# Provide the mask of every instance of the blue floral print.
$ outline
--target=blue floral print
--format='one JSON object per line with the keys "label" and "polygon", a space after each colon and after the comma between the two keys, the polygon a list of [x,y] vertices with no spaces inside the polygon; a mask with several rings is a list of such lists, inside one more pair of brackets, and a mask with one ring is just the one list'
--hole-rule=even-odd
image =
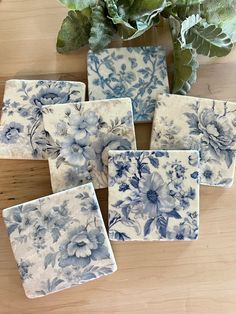
{"label": "blue floral print", "polygon": [[92,111],[88,111],[81,117],[73,118],[72,116],[71,123],[71,127],[74,133],[76,133],[78,137],[82,139],[87,137],[87,135],[91,135],[96,133],[98,124],[99,122],[99,118],[96,113]]}
{"label": "blue floral print", "polygon": [[154,110],[156,103],[156,94],[161,93],[168,92],[168,82],[164,50],[160,47],[130,47],[124,48],[106,49],[99,53],[94,53],[90,51],[88,54],[88,68],[89,94],[90,100],[119,98],[128,97],[132,98],[134,121],[147,121],[152,120]]}
{"label": "blue floral print", "polygon": [[84,100],[84,96],[85,92],[83,83],[58,81],[38,81],[16,80],[7,80],[4,97],[3,112],[1,122],[3,126],[0,136],[0,141],[4,144],[11,144],[8,149],[6,154],[9,154],[9,149],[11,152],[11,158],[15,158],[19,159],[23,158],[32,159],[47,159],[45,146],[47,133],[46,135],[42,122],[42,110],[45,105],[52,105],[64,103],[73,102]]}
{"label": "blue floral print", "polygon": [[90,182],[89,184],[46,197],[4,210],[3,215],[17,263],[20,274],[27,296],[31,298],[41,296],[67,288],[110,273],[116,270],[116,266],[114,258],[107,236],[93,186]]}
{"label": "blue floral print", "polygon": [[95,159],[95,154],[93,150],[92,150],[90,146],[89,148],[88,137],[86,141],[85,138],[81,139],[77,134],[73,137],[67,137],[61,148],[60,154],[65,160],[65,162],[67,162],[72,165],[76,165],[80,167],[86,167],[87,160]]}
{"label": "blue floral print", "polygon": [[224,104],[224,113],[225,114],[221,115],[215,112],[215,105],[213,100],[212,108],[206,108],[199,112],[199,108],[195,105],[195,110],[196,114],[191,114],[186,113],[191,134],[201,134],[201,141],[211,152],[215,156],[221,158],[222,154],[224,157],[227,165],[229,168],[232,164],[234,157],[234,152],[232,148],[236,143],[236,136],[233,131],[234,131],[232,124],[230,125],[227,115],[228,111],[227,107],[227,103]]}
{"label": "blue floral print", "polygon": [[67,188],[71,188],[79,185],[83,185],[84,184],[92,181],[92,177],[89,171],[83,168],[77,168],[73,167],[75,168],[70,168],[64,172],[63,181]]}
{"label": "blue floral print", "polygon": [[[198,151],[111,151],[109,161],[109,234],[111,240],[195,240],[198,236],[198,215],[199,205],[198,201],[199,195],[198,171],[199,161]],[[193,165],[188,161],[193,159],[198,160],[197,164]]]}
{"label": "blue floral print", "polygon": [[[186,97],[174,95],[163,95],[159,97],[159,101],[154,120],[151,144],[152,149],[158,148],[167,149],[195,149],[199,151],[201,162],[201,183],[206,185],[229,186],[233,183],[233,177],[235,165],[236,131],[234,124],[236,117],[236,104],[229,102],[210,100],[212,99],[202,99],[194,97]],[[194,163],[194,159],[189,162]]]}
{"label": "blue floral print", "polygon": [[63,91],[62,87],[64,84],[57,87],[55,85],[55,87],[50,83],[48,83],[48,86],[44,87],[41,88],[38,93],[34,95],[30,98],[30,102],[35,106],[35,113],[37,112],[41,116],[42,108],[45,104],[46,105],[62,103],[67,103],[70,99],[70,95],[66,92]]}
{"label": "blue floral print", "polygon": [[106,169],[107,165],[108,155],[109,150],[127,150],[131,149],[131,145],[130,141],[115,134],[109,133],[111,134],[101,134],[98,139],[93,145],[96,156],[97,167],[99,171],[104,171],[104,166]]}
{"label": "blue floral print", "polygon": [[92,181],[96,189],[107,187],[108,157],[109,150],[127,150],[136,148],[134,125],[132,117],[132,107],[129,99],[93,101],[87,103],[83,103],[54,106],[46,106],[44,109],[44,125],[48,134],[47,139],[48,157],[49,155],[53,191],[58,191]]}
{"label": "blue floral print", "polygon": [[97,260],[109,258],[109,254],[107,249],[104,245],[105,237],[101,232],[101,228],[98,228],[95,230],[88,231],[85,226],[80,226],[79,228],[72,230],[67,240],[60,246],[61,256],[59,259],[59,266],[64,267],[72,265],[73,266],[77,266],[84,267],[90,264],[91,260]]}
{"label": "blue floral print", "polygon": [[22,280],[24,281],[28,279],[32,278],[32,274],[30,272],[30,267],[34,265],[33,264],[28,262],[29,261],[25,261],[21,259],[17,266],[18,266],[18,269]]}
{"label": "blue floral print", "polygon": [[0,133],[0,138],[2,142],[2,143],[9,144],[15,144],[21,135],[24,129],[24,126],[19,123],[14,122],[10,122],[10,123],[4,126],[4,127]]}
{"label": "blue floral print", "polygon": [[169,188],[165,184],[163,179],[158,172],[153,172],[152,174],[148,174],[143,176],[140,180],[140,191],[141,199],[143,203],[143,212],[151,218],[157,216],[158,212],[167,212],[167,213],[172,211],[175,205],[175,199],[170,194]]}

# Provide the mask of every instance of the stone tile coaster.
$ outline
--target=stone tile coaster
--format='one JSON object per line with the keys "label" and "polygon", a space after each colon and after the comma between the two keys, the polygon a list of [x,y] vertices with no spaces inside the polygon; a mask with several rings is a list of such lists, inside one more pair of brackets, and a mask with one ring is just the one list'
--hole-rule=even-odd
{"label": "stone tile coaster", "polygon": [[107,174],[108,152],[110,149],[123,150],[136,149],[136,144],[131,101],[127,98],[123,99],[118,99],[86,102],[56,106],[46,106],[43,113],[44,124],[45,128],[49,134],[47,146],[48,147],[49,163],[52,187],[54,192],[66,189],[92,181],[95,189],[103,188],[107,188]]}
{"label": "stone tile coaster", "polygon": [[123,241],[140,240],[196,240],[198,237],[199,213],[199,185],[198,181],[199,161],[199,155],[197,151],[168,151],[155,150],[151,151],[109,151],[109,236],[111,240]]}
{"label": "stone tile coaster", "polygon": [[89,96],[90,100],[109,99],[113,98],[128,97],[132,99],[134,118],[135,121],[151,121],[152,119],[158,93],[168,93],[169,89],[165,56],[166,58],[165,50],[161,47],[130,47],[126,48],[117,48],[105,49],[98,53],[88,52],[88,76]]}
{"label": "stone tile coaster", "polygon": [[46,159],[47,157],[45,153],[45,131],[42,122],[42,109],[44,105],[83,101],[85,97],[85,84],[80,82],[60,81],[48,81],[42,80],[38,81],[34,80],[8,80],[6,84],[3,103],[0,132],[0,158],[13,159]]}
{"label": "stone tile coaster", "polygon": [[171,95],[160,95],[158,104],[155,112],[151,142],[151,149],[196,149],[200,151],[201,167],[200,165],[201,184],[213,186],[221,186],[228,187],[232,185],[234,177],[236,140],[236,103],[209,99],[205,99],[187,96]]}
{"label": "stone tile coaster", "polygon": [[62,192],[41,198],[16,206],[8,208],[3,211],[3,216],[8,232],[12,248],[17,264],[23,284],[24,289],[27,297],[32,298],[40,297],[52,293],[75,286],[111,273],[117,269],[111,246],[108,238],[106,232],[102,217],[93,186],[91,183]]}

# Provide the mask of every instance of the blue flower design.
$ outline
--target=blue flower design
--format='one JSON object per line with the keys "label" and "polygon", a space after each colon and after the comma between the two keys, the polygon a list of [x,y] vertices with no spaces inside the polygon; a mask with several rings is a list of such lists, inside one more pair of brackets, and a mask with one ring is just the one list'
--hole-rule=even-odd
{"label": "blue flower design", "polygon": [[201,144],[200,148],[201,160],[207,159],[207,151],[211,151],[210,152],[213,158],[220,159],[223,157],[228,168],[230,168],[233,162],[234,158],[234,146],[236,142],[236,137],[234,133],[233,126],[230,121],[228,117],[229,112],[227,107],[227,103],[224,104],[224,113],[221,115],[215,111],[215,105],[214,101],[212,107],[206,108],[201,111],[199,106],[194,106],[196,113],[184,113],[188,118],[187,122],[190,128],[190,133],[192,134],[201,136]]}
{"label": "blue flower design", "polygon": [[101,134],[98,139],[93,145],[94,150],[96,154],[96,161],[98,169],[98,171],[104,171],[104,168],[107,168],[108,162],[108,154],[109,150],[127,150],[131,149],[131,142],[125,138],[122,137],[115,134],[109,133],[111,134]]}
{"label": "blue flower design", "polygon": [[47,105],[62,103],[67,103],[70,97],[70,95],[59,88],[54,87],[47,87],[45,88],[41,88],[38,93],[32,96],[30,100],[30,102],[34,105],[39,108],[42,108],[42,106]]}
{"label": "blue flower design", "polygon": [[62,145],[61,149],[60,154],[65,160],[67,162],[72,165],[74,165],[82,168],[86,166],[88,160],[95,159],[95,154],[92,148],[85,144],[87,143],[83,137],[82,141],[79,135],[79,139],[76,135],[75,137],[67,137],[63,144]]}
{"label": "blue flower design", "polygon": [[123,96],[126,92],[126,86],[124,84],[120,83],[120,84],[115,85],[113,89],[113,90],[115,97],[123,97]]}
{"label": "blue flower design", "polygon": [[99,228],[89,231],[88,232],[86,226],[82,226],[72,231],[69,235],[69,240],[62,244],[60,248],[61,256],[59,259],[59,267],[76,266],[85,267],[93,260],[109,258],[109,253],[107,249],[104,245],[105,238],[100,229]]}
{"label": "blue flower design", "polygon": [[119,191],[122,192],[124,192],[129,189],[129,185],[125,183],[121,183],[119,187]]}
{"label": "blue flower design", "polygon": [[234,134],[232,126],[229,123],[228,118],[224,117],[220,117],[218,113],[217,115],[212,109],[204,109],[199,115],[199,121],[198,128],[199,126],[199,131],[203,134],[202,141],[207,143],[212,152],[219,156],[220,156],[222,152],[225,154],[227,164],[229,165],[232,163],[231,148],[236,142],[236,138]]}
{"label": "blue flower design", "polygon": [[161,175],[156,172],[143,176],[140,181],[140,193],[141,199],[144,205],[144,213],[148,214],[150,218],[152,217],[156,217],[158,212],[166,213],[170,212],[174,209],[175,205],[175,199],[170,195],[170,191],[168,187],[165,183]]}
{"label": "blue flower design", "polygon": [[36,225],[33,230],[32,236],[34,245],[38,250],[41,250],[45,248],[46,246],[45,238],[47,231],[47,230],[44,226],[40,225]]}
{"label": "blue flower design", "polygon": [[30,268],[33,264],[27,261],[28,260],[22,260],[22,258],[18,264],[17,264],[20,275],[22,280],[24,281],[28,279],[32,278],[32,274],[30,272]]}
{"label": "blue flower design", "polygon": [[115,163],[116,167],[116,177],[120,178],[129,171],[130,165],[121,161],[117,161],[119,162]]}
{"label": "blue flower design", "polygon": [[87,136],[90,135],[94,134],[97,132],[97,128],[99,120],[99,118],[96,113],[91,111],[86,111],[82,116],[78,117],[72,117],[70,123],[72,131],[73,132],[79,137],[86,140]]}
{"label": "blue flower design", "polygon": [[93,199],[90,199],[86,198],[84,202],[81,203],[81,211],[83,212],[87,212],[89,214],[96,215],[98,213],[99,207],[97,201]]}
{"label": "blue flower design", "polygon": [[8,144],[15,144],[18,140],[20,137],[20,136],[24,129],[24,127],[22,124],[14,122],[10,122],[9,124],[5,125],[0,133],[0,137],[2,142]]}
{"label": "blue flower design", "polygon": [[87,168],[81,167],[72,167],[74,168],[70,168],[65,172],[64,177],[65,184],[67,188],[73,187],[87,183],[92,181],[92,177],[90,173]]}
{"label": "blue flower design", "polygon": [[30,114],[30,113],[29,109],[23,107],[19,107],[18,110],[18,114],[19,112],[20,116],[24,117],[28,117]]}
{"label": "blue flower design", "polygon": [[208,168],[204,170],[202,174],[204,176],[206,180],[211,180],[213,176],[214,175],[212,170]]}
{"label": "blue flower design", "polygon": [[197,216],[193,214],[188,217],[185,218],[184,221],[177,226],[174,226],[173,231],[174,232],[170,235],[176,240],[184,240],[188,239],[189,240],[193,240],[197,239],[198,235],[198,227]]}

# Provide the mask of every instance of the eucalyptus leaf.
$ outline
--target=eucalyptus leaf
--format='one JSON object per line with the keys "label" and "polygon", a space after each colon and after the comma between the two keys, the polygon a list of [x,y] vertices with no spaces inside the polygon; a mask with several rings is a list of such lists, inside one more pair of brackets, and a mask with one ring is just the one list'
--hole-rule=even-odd
{"label": "eucalyptus leaf", "polygon": [[178,41],[174,43],[174,83],[172,91],[174,93],[180,94],[184,95],[187,94],[191,87],[196,81],[197,75],[198,64],[195,51],[192,49],[187,49],[189,48],[183,49],[182,50],[181,45]]}
{"label": "eucalyptus leaf", "polygon": [[205,1],[203,0],[171,0],[172,4],[179,6],[185,7],[193,5],[201,4]]}
{"label": "eucalyptus leaf", "polygon": [[169,20],[170,29],[172,37],[173,44],[174,70],[174,83],[172,91],[174,93],[181,94],[185,95],[190,89],[193,83],[195,83],[197,76],[197,72],[198,64],[195,50],[187,48],[183,49],[178,38],[180,31],[180,22],[175,19],[172,16]]}
{"label": "eucalyptus leaf", "polygon": [[202,5],[202,10],[205,16],[208,23],[212,23],[217,25],[221,27],[225,33],[229,35],[233,42],[236,42],[236,1],[234,0],[217,0],[219,1],[211,0],[205,0],[203,4]]}
{"label": "eucalyptus leaf", "polygon": [[137,29],[130,24],[126,15],[126,11],[125,8],[127,7],[122,7],[124,8],[119,10],[119,9],[117,5],[117,1],[113,0],[104,0],[106,4],[109,16],[113,23],[115,25],[118,27],[118,31],[122,39],[128,39],[132,37],[137,31]]}
{"label": "eucalyptus leaf", "polygon": [[91,21],[92,25],[90,34],[89,43],[92,50],[97,51],[102,49],[107,46],[110,42],[112,38],[114,32],[113,25],[110,20],[107,19],[104,14],[104,5],[101,4],[91,8],[92,12],[91,17]]}
{"label": "eucalyptus leaf", "polygon": [[61,3],[69,9],[72,10],[76,10],[81,11],[85,9],[90,7],[91,6],[96,5],[97,1],[98,0],[59,0]]}
{"label": "eucalyptus leaf", "polygon": [[128,11],[128,14],[129,18],[133,20],[138,19],[141,17],[149,16],[149,18],[152,17],[152,18],[158,14],[159,13],[163,11],[166,7],[170,5],[170,2],[165,0],[137,0],[133,2]]}
{"label": "eucalyptus leaf", "polygon": [[186,46],[186,42],[185,37],[188,32],[191,28],[199,23],[202,19],[199,14],[195,15],[192,15],[188,17],[182,22],[181,27],[181,40],[182,46]]}
{"label": "eucalyptus leaf", "polygon": [[61,53],[72,51],[77,49],[87,44],[88,44],[89,40],[91,24],[90,23],[90,18],[89,14],[85,15],[78,11],[69,11],[67,16],[64,20],[62,24],[61,28],[58,34],[57,43],[57,51]]}
{"label": "eucalyptus leaf", "polygon": [[223,33],[222,29],[212,24],[208,24],[205,22],[195,26],[191,28],[186,36],[186,40],[187,44],[191,44],[198,54],[207,55],[205,56],[214,57],[214,56],[221,57],[227,55],[231,50],[233,46],[232,42],[230,38],[227,34]]}
{"label": "eucalyptus leaf", "polygon": [[[155,20],[155,18],[167,5],[167,1],[163,0],[153,1],[149,1],[148,4],[149,4],[148,8],[145,6],[143,6],[145,1],[141,1],[137,0],[132,2],[134,4],[129,6],[123,4],[122,7],[118,7],[118,4],[116,0],[104,0],[106,4],[108,11],[109,16],[114,24],[117,25],[118,32],[123,40],[128,40],[133,39],[140,36],[149,29],[153,26],[154,22],[156,23],[159,19]],[[134,16],[132,12],[136,12],[138,16]],[[134,8],[138,5],[138,11]]]}

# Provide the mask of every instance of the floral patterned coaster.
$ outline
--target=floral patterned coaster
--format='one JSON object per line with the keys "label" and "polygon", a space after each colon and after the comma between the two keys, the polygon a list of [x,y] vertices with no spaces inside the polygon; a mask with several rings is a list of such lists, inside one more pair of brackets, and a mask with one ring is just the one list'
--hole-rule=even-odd
{"label": "floral patterned coaster", "polygon": [[107,174],[108,152],[110,149],[123,150],[136,149],[136,144],[134,127],[132,115],[132,107],[130,99],[127,98],[123,99],[118,99],[86,102],[56,106],[46,106],[43,111],[44,126],[49,135],[47,144],[51,177],[52,188],[54,192],[66,189],[92,181],[96,189],[107,187]]}
{"label": "floral patterned coaster", "polygon": [[160,95],[158,104],[155,112],[151,142],[151,149],[196,149],[200,151],[201,167],[200,165],[201,180],[201,184],[215,186],[231,186],[233,182],[235,165],[236,133],[236,103],[185,96],[171,95]]}
{"label": "floral patterned coaster", "polygon": [[89,95],[90,100],[107,99],[125,97],[129,97],[132,99],[134,119],[136,121],[151,121],[152,119],[158,93],[167,93],[169,89],[165,56],[165,50],[160,47],[130,47],[128,48],[119,48],[105,49],[97,54],[89,50],[88,57],[88,73]]}
{"label": "floral patterned coaster", "polygon": [[93,186],[91,183],[52,195],[41,198],[16,206],[8,208],[3,211],[3,216],[8,232],[11,244],[15,257],[27,297],[32,298],[40,297],[52,293],[98,278],[116,271],[117,267],[103,221],[102,217]]}
{"label": "floral patterned coaster", "polygon": [[199,159],[199,153],[196,151],[166,151],[157,150],[153,151],[109,151],[109,236],[111,240],[120,240],[124,241],[137,240],[194,240],[198,238],[199,213],[199,185],[198,181]]}
{"label": "floral patterned coaster", "polygon": [[85,84],[80,82],[58,81],[52,81],[18,80],[10,80],[6,82],[1,121],[0,136],[0,158],[19,159],[46,159],[47,157],[45,153],[45,139],[46,135],[42,122],[42,109],[44,105],[83,101],[85,97]]}

